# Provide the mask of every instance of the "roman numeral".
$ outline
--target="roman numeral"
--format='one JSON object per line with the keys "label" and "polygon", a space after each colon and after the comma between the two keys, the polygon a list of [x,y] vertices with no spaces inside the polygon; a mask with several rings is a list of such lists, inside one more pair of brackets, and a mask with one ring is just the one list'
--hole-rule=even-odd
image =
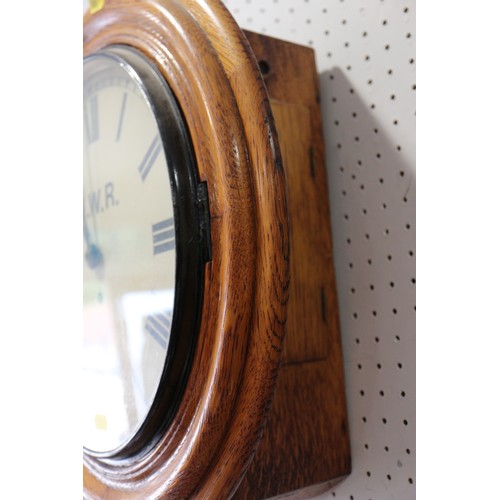
{"label": "roman numeral", "polygon": [[152,225],[153,247],[153,251],[154,255],[168,251],[169,251],[175,248],[175,235],[174,222],[173,217],[165,220],[158,223]]}
{"label": "roman numeral", "polygon": [[128,94],[124,93],[122,100],[122,101],[119,120],[118,125],[116,139],[117,143],[120,139],[122,129],[125,110],[127,99]]}
{"label": "roman numeral", "polygon": [[88,143],[91,144],[99,139],[99,127],[98,106],[98,102],[97,95],[93,95],[89,100],[89,104],[88,113],[85,113],[85,120],[86,128]]}
{"label": "roman numeral", "polygon": [[166,350],[169,340],[171,328],[171,312],[164,312],[166,313],[161,313],[150,315],[146,317],[144,325],[144,329],[162,348]]}
{"label": "roman numeral", "polygon": [[144,181],[149,173],[161,150],[162,146],[159,136],[155,136],[146,153],[138,169],[140,173],[142,180]]}

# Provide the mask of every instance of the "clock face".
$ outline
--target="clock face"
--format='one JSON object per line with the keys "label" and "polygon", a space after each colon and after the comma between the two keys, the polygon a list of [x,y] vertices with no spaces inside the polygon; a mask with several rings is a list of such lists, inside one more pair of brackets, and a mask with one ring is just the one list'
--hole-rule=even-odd
{"label": "clock face", "polygon": [[[147,425],[148,416],[159,404],[163,411],[174,404],[159,393],[161,384],[179,385],[182,381],[177,368],[172,381],[170,358],[189,357],[189,352],[177,348],[174,316],[181,293],[177,265],[182,243],[177,241],[179,210],[175,204],[179,188],[175,181],[174,160],[169,159],[168,141],[180,142],[178,135],[185,134],[179,113],[161,78],[143,57],[130,49],[122,47],[98,53],[84,59],[83,109],[83,297],[84,339],[83,347],[84,391],[83,412],[84,446],[89,452],[111,454],[127,446]],[[180,157],[181,168],[186,167],[187,160]],[[167,126],[164,117],[170,117]]]}

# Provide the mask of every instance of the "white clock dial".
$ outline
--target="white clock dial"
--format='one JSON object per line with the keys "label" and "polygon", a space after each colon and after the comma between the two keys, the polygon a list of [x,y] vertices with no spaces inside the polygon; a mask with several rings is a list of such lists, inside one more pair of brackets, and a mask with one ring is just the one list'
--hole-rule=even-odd
{"label": "white clock dial", "polygon": [[84,61],[83,146],[84,157],[83,178],[83,234],[84,392],[84,447],[96,452],[108,452],[124,445],[142,424],[152,404],[163,372],[169,344],[175,296],[176,264],[176,245],[172,188],[160,129],[143,84],[131,66],[106,54],[97,54]]}

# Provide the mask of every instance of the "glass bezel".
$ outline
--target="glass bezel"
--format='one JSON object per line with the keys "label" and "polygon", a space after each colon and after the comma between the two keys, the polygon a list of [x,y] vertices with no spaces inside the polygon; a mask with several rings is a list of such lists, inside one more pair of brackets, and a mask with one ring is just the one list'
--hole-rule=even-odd
{"label": "glass bezel", "polygon": [[84,452],[91,456],[102,459],[117,460],[147,453],[157,442],[168,426],[179,405],[189,373],[197,339],[203,299],[204,267],[210,253],[207,223],[209,219],[206,185],[199,180],[194,151],[186,121],[174,95],[163,77],[152,63],[138,50],[128,46],[114,45],[101,50],[84,58],[84,62],[97,57],[107,57],[120,64],[136,82],[154,115],[162,142],[167,163],[172,195],[176,247],[175,294],[170,337],[161,378],[153,401],[137,431],[119,447],[109,451],[95,451],[84,447]]}

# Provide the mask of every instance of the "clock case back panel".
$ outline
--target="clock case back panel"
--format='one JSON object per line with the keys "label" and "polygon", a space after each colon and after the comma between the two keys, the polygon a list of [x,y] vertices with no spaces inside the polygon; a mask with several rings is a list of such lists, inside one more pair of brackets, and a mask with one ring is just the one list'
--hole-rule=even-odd
{"label": "clock case back panel", "polygon": [[285,347],[272,405],[265,429],[254,459],[234,498],[242,499],[267,498],[292,492],[293,498],[309,498],[327,490],[347,476],[351,470],[351,461],[336,283],[335,277],[322,126],[319,98],[319,85],[314,52],[311,48],[244,31],[262,70],[276,122],[287,183],[287,196],[290,225],[290,293],[287,311]]}

